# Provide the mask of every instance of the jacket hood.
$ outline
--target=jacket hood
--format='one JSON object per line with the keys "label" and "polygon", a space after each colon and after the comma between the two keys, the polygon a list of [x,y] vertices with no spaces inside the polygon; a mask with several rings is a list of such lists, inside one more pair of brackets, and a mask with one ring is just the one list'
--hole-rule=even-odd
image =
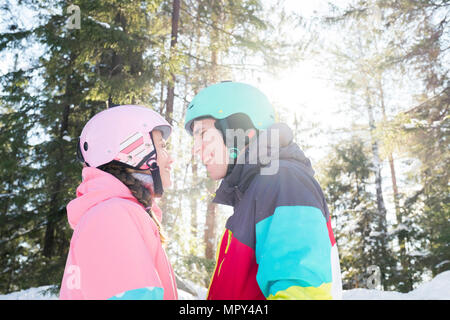
{"label": "jacket hood", "polygon": [[[234,206],[236,202],[240,200],[255,176],[261,173],[262,169],[269,167],[274,160],[286,160],[295,162],[301,164],[301,166],[312,178],[314,175],[314,171],[311,165],[310,159],[306,157],[304,153],[297,144],[293,142],[293,133],[289,126],[283,123],[276,123],[268,129],[260,132],[258,136],[253,138],[244,152],[239,155],[237,163],[230,174],[224,178],[216,192],[216,196],[213,202],[228,205]],[[278,134],[278,144],[272,142],[272,138],[276,140],[276,131]]]}
{"label": "jacket hood", "polygon": [[[69,202],[67,206],[67,213],[69,224],[73,230],[85,213],[92,207],[106,200],[113,198],[120,198],[129,200],[140,205],[145,210],[144,206],[133,196],[131,192],[122,182],[112,175],[99,169],[92,167],[85,167],[82,171],[82,182],[78,187],[76,191],[77,198]],[[161,216],[161,210],[154,204],[152,207],[152,211],[157,215],[160,220]]]}

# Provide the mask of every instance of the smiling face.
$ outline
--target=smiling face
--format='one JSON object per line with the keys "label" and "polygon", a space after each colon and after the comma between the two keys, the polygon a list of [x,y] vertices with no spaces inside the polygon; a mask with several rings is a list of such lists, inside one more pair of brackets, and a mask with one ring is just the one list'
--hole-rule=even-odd
{"label": "smiling face", "polygon": [[161,131],[157,130],[152,131],[153,142],[155,146],[157,157],[157,164],[159,168],[162,184],[164,188],[168,188],[172,185],[171,176],[171,164],[173,163],[173,159],[166,148],[166,143],[162,136]]}
{"label": "smiling face", "polygon": [[193,126],[193,133],[194,141],[193,154],[200,157],[201,162],[205,165],[209,176],[214,180],[222,179],[226,174],[228,166],[228,152],[223,140],[221,132],[214,125],[216,120],[211,118],[202,119],[194,121]]}

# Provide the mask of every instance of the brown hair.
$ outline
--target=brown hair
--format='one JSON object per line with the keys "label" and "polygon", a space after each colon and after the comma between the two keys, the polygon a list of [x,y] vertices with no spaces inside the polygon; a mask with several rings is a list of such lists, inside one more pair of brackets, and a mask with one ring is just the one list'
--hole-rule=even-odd
{"label": "brown hair", "polygon": [[159,220],[155,216],[151,210],[152,200],[152,195],[148,189],[144,186],[142,182],[137,179],[128,171],[126,167],[118,163],[112,162],[108,163],[98,167],[101,170],[107,172],[111,174],[118,179],[124,184],[126,185],[136,199],[144,206],[146,211],[150,216],[157,226],[161,241],[164,244],[166,240],[166,237],[164,233],[163,228]]}

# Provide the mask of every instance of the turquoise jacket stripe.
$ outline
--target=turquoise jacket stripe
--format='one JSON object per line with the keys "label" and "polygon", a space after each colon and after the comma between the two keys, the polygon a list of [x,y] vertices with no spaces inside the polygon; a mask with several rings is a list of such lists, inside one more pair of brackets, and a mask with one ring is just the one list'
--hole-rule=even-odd
{"label": "turquoise jacket stripe", "polygon": [[122,293],[116,295],[108,299],[109,300],[163,300],[164,291],[163,288],[157,287],[145,287],[147,288],[142,288],[126,291]]}
{"label": "turquoise jacket stripe", "polygon": [[274,295],[281,290],[285,290],[291,286],[310,287],[318,287],[324,283],[331,283],[332,279],[331,264],[331,244],[325,219],[320,209],[308,206],[282,206],[276,208],[274,214],[256,224],[256,260],[259,266],[257,277],[257,281],[263,293],[267,298],[270,294]]}

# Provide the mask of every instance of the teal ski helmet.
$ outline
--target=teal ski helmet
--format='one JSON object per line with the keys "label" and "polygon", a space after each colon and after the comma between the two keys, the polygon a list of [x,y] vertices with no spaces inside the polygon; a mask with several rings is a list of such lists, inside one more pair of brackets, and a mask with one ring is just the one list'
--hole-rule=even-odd
{"label": "teal ski helmet", "polygon": [[185,118],[185,129],[192,135],[192,127],[193,121],[199,118],[210,117],[217,119],[225,119],[234,114],[246,114],[255,128],[259,130],[269,128],[275,121],[275,113],[273,108],[266,95],[256,88],[248,84],[237,82],[225,81],[207,87],[201,90],[194,98],[188,106]]}

